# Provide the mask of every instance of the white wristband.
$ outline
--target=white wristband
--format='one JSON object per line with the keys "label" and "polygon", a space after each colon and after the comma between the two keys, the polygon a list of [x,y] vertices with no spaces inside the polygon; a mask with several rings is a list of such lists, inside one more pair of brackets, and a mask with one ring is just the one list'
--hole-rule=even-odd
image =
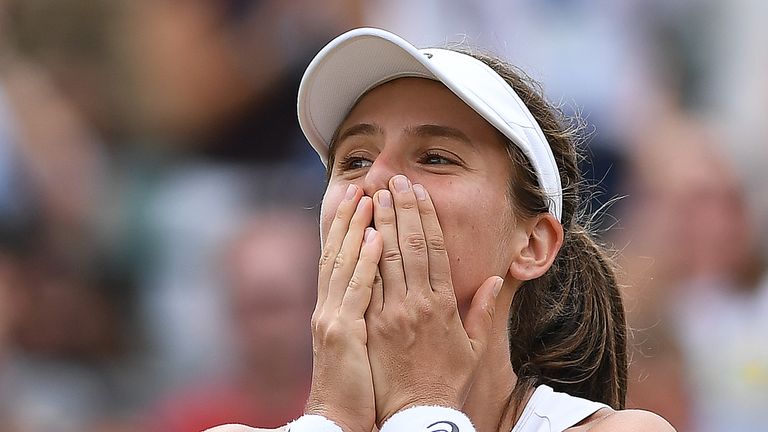
{"label": "white wristband", "polygon": [[388,419],[381,428],[380,432],[475,432],[475,429],[468,417],[463,413],[457,410],[451,408],[435,406],[415,406],[399,412]]}
{"label": "white wristband", "polygon": [[286,432],[342,432],[342,429],[332,421],[320,415],[304,415],[287,425]]}

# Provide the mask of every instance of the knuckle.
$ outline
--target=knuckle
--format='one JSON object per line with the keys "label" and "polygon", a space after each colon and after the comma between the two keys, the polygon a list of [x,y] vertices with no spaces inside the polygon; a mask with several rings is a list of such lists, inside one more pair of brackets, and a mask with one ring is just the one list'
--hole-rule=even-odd
{"label": "knuckle", "polygon": [[328,247],[327,247],[325,248],[324,248],[319,261],[319,268],[322,269],[326,267],[327,265],[332,259],[334,255],[334,251]]}
{"label": "knuckle", "polygon": [[349,333],[343,324],[337,320],[326,326],[323,334],[324,342],[327,344],[338,344],[344,341],[347,337]]}
{"label": "knuckle", "polygon": [[385,332],[401,334],[410,330],[415,326],[414,318],[417,318],[412,312],[402,309],[392,313],[388,318],[387,322],[383,323]]}
{"label": "knuckle", "polygon": [[314,334],[319,336],[325,334],[326,330],[329,325],[328,320],[323,317],[322,314],[317,313],[313,315],[311,323]]}
{"label": "knuckle", "polygon": [[428,216],[432,216],[436,217],[437,215],[435,208],[431,206],[423,206],[419,207],[419,210],[423,215]]}
{"label": "knuckle", "polygon": [[360,279],[361,278],[357,275],[353,275],[350,279],[349,283],[348,284],[348,290],[352,290],[355,291],[365,287],[365,286]]}
{"label": "knuckle", "polygon": [[333,263],[333,267],[334,269],[338,269],[342,267],[343,266],[345,261],[343,255],[340,251],[340,253],[338,253],[334,259]]}
{"label": "knuckle", "polygon": [[435,236],[430,236],[427,240],[429,249],[430,249],[436,252],[443,252],[446,250],[445,241],[443,237],[438,235],[433,235]]}
{"label": "knuckle", "polygon": [[320,316],[314,323],[313,327],[314,331],[314,339],[324,344],[334,343],[342,339],[345,333],[342,328],[338,320],[329,318],[326,316]]}
{"label": "knuckle", "polygon": [[388,314],[386,314],[385,318],[386,324],[400,324],[410,321],[411,317],[406,308],[400,307],[395,310],[390,310]]}
{"label": "knuckle", "polygon": [[310,323],[311,332],[314,338],[321,337],[326,333],[328,328],[331,326],[332,318],[328,314],[321,311],[313,313]]}
{"label": "knuckle", "polygon": [[406,236],[404,243],[409,250],[414,252],[421,253],[425,252],[426,248],[425,240],[422,234],[418,233],[414,233]]}
{"label": "knuckle", "polygon": [[383,251],[382,256],[382,261],[389,263],[398,263],[402,261],[400,250],[396,248],[391,248]]}
{"label": "knuckle", "polygon": [[430,319],[436,316],[437,313],[435,305],[431,302],[430,302],[424,299],[414,302],[413,309],[414,314],[416,315],[416,319]]}
{"label": "knuckle", "polygon": [[403,200],[400,204],[399,207],[404,210],[412,210],[417,209],[417,203],[415,200],[409,199],[405,199],[407,200]]}

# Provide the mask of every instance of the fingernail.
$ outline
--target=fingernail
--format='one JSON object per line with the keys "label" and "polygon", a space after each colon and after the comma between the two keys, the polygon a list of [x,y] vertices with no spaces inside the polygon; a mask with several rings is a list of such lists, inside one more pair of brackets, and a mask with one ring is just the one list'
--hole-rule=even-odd
{"label": "fingernail", "polygon": [[369,243],[375,238],[376,234],[375,228],[367,227],[364,236],[364,241],[365,243]]}
{"label": "fingernail", "polygon": [[346,201],[350,201],[355,197],[357,190],[357,186],[350,184],[347,189],[346,193],[345,198]]}
{"label": "fingernail", "polygon": [[390,192],[387,190],[380,190],[378,193],[378,202],[381,207],[388,208],[392,208],[392,198]]}
{"label": "fingernail", "polygon": [[408,191],[410,186],[408,180],[405,176],[401,175],[398,175],[394,177],[394,185],[397,192],[406,192]]}
{"label": "fingernail", "polygon": [[364,203],[369,199],[367,196],[363,196],[358,203],[357,208],[358,210],[364,208],[362,207],[366,204]]}
{"label": "fingernail", "polygon": [[418,200],[422,200],[422,201],[426,200],[426,191],[424,187],[422,185],[418,184],[414,184],[413,187],[414,192]]}
{"label": "fingernail", "polygon": [[495,285],[493,289],[493,294],[495,299],[496,298],[500,292],[503,285],[504,280],[500,277],[498,277]]}

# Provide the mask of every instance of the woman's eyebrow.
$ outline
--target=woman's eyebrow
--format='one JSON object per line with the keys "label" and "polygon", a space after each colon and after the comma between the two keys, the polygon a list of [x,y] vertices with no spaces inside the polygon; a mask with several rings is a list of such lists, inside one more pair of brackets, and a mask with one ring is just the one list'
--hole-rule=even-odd
{"label": "woman's eyebrow", "polygon": [[405,133],[419,137],[437,137],[454,139],[474,147],[473,143],[465,133],[459,129],[444,125],[430,124],[425,124],[407,128]]}
{"label": "woman's eyebrow", "polygon": [[383,128],[377,124],[373,123],[359,123],[361,124],[356,124],[339,132],[338,136],[331,141],[335,144],[337,144],[348,138],[352,136],[363,135],[383,135]]}

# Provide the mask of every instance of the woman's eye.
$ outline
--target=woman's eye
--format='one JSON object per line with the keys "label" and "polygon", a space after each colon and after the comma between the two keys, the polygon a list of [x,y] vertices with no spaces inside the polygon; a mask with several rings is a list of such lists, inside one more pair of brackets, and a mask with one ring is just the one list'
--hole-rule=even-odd
{"label": "woman's eye", "polygon": [[341,162],[340,166],[342,170],[355,170],[360,169],[367,168],[371,166],[373,162],[365,157],[355,156],[348,156]]}
{"label": "woman's eye", "polygon": [[434,165],[445,165],[454,164],[453,160],[439,154],[429,153],[424,155],[421,162],[425,164]]}

